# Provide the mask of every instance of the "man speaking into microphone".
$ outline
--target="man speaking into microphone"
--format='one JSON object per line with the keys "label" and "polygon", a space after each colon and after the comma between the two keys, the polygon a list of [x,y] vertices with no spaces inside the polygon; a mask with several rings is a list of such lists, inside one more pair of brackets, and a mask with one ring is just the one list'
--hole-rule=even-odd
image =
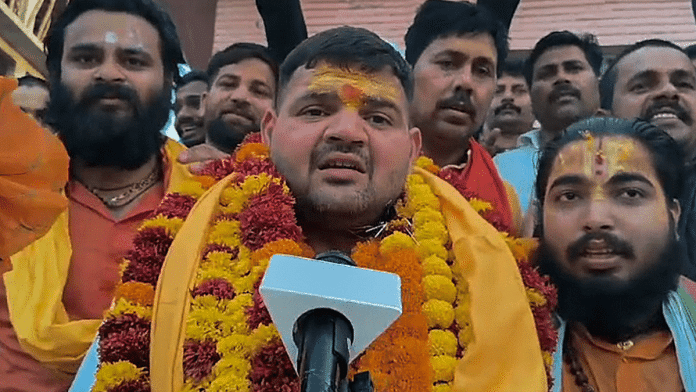
{"label": "man speaking into microphone", "polygon": [[368,371],[378,391],[544,391],[547,387],[546,373],[532,314],[516,262],[503,237],[454,188],[428,171],[435,166],[426,158],[417,159],[421,145],[420,130],[409,126],[408,108],[413,89],[410,67],[393,47],[368,30],[346,27],[321,32],[300,44],[282,63],[275,110],[266,112],[259,135],[249,136],[229,158],[209,164],[202,175],[166,197],[153,218],[144,224],[125,263],[113,308],[107,315],[99,335],[100,364],[93,391],[151,390],[155,392],[194,391],[299,391],[299,380],[279,335],[257,290],[272,255],[281,254],[310,258],[334,249],[349,255],[358,267],[397,273],[401,278],[403,315],[350,365],[349,376]]}

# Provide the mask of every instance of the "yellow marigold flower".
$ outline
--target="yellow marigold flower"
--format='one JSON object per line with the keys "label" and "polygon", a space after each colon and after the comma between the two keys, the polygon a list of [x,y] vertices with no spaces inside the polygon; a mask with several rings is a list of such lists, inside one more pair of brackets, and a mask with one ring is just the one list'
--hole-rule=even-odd
{"label": "yellow marigold flower", "polygon": [[[177,193],[194,197],[198,198],[205,193],[206,189],[202,183],[196,179],[184,181],[179,184],[175,184],[171,190],[173,193]],[[207,183],[210,181],[204,181]],[[214,184],[214,178],[213,181]]]}
{"label": "yellow marigold flower", "polygon": [[462,326],[462,330],[461,328],[458,335],[459,346],[466,348],[474,339],[473,329],[471,325],[470,324],[465,327]]}
{"label": "yellow marigold flower", "polygon": [[434,165],[434,161],[430,158],[426,156],[422,155],[423,156],[418,157],[415,163],[415,166],[425,169],[430,166]]}
{"label": "yellow marigold flower", "polygon": [[415,242],[411,237],[404,233],[400,232],[395,232],[383,239],[380,245],[380,250],[379,248],[381,254],[387,254],[399,250],[408,249],[412,249],[416,246]]}
{"label": "yellow marigold flower", "polygon": [[235,281],[238,277],[238,276],[224,268],[221,268],[211,264],[206,265],[201,265],[196,274],[196,282],[200,283],[207,280],[221,278],[231,282]]}
{"label": "yellow marigold flower", "polygon": [[451,356],[455,356],[457,351],[458,344],[457,337],[451,331],[445,330],[434,329],[429,332],[430,354],[432,356],[446,355]]}
{"label": "yellow marigold flower", "polygon": [[259,265],[263,262],[267,262],[273,255],[278,254],[301,256],[304,252],[304,250],[300,244],[295,241],[288,239],[281,239],[265,244],[262,248],[255,251],[251,254],[251,260],[254,265]]}
{"label": "yellow marigold flower", "polygon": [[216,223],[212,228],[208,238],[208,243],[217,243],[226,245],[232,248],[237,247],[240,243],[240,222],[235,220],[230,221],[226,220],[223,220]]}
{"label": "yellow marigold flower", "polygon": [[421,241],[419,239],[419,246],[418,248],[419,258],[424,259],[434,255],[442,259],[447,259],[448,252],[444,245],[440,241],[432,239],[425,239]]}
{"label": "yellow marigold flower", "polygon": [[438,199],[427,184],[419,184],[413,186],[407,201],[410,209],[415,212],[425,208],[432,208],[436,210],[440,210],[440,203]]}
{"label": "yellow marigold flower", "polygon": [[455,319],[459,326],[463,327],[467,325],[470,325],[471,321],[470,311],[470,307],[468,303],[464,304],[460,302],[454,310]]}
{"label": "yellow marigold flower", "polygon": [[250,338],[250,349],[252,354],[256,354],[259,350],[273,341],[280,338],[280,336],[275,326],[271,325],[261,325],[255,330]]}
{"label": "yellow marigold flower", "polygon": [[442,244],[446,244],[449,240],[449,235],[444,223],[436,221],[425,222],[422,226],[417,226],[414,234],[417,241],[422,241],[428,239],[435,240]]}
{"label": "yellow marigold flower", "polygon": [[438,385],[434,385],[433,388],[432,392],[451,392],[452,390],[452,388],[450,384],[436,384]]}
{"label": "yellow marigold flower", "polygon": [[251,369],[251,365],[248,359],[241,357],[234,356],[223,358],[214,366],[213,371],[215,378],[211,383],[209,387],[206,391],[211,392],[228,392],[232,391],[239,392],[245,392],[250,390],[250,383],[247,376]]}
{"label": "yellow marigold flower", "polygon": [[95,383],[92,390],[94,392],[105,392],[124,382],[131,381],[136,381],[141,378],[144,373],[144,370],[137,367],[132,363],[125,361],[121,361],[113,363],[103,363],[97,373]]}
{"label": "yellow marigold flower", "polygon": [[446,302],[453,303],[457,294],[457,289],[450,279],[440,275],[426,275],[422,281],[423,286],[427,299],[438,299]]}
{"label": "yellow marigold flower", "polygon": [[424,275],[440,275],[450,279],[452,278],[452,273],[451,269],[445,260],[435,255],[432,255],[423,260],[422,265]]}
{"label": "yellow marigold flower", "polygon": [[454,320],[454,310],[451,304],[442,300],[432,299],[425,302],[422,307],[423,312],[426,317],[429,328],[448,328]]}
{"label": "yellow marigold flower", "polygon": [[553,355],[548,352],[544,351],[542,351],[542,357],[545,364],[547,368],[551,368],[553,364],[554,360],[553,359]]}
{"label": "yellow marigold flower", "polygon": [[232,186],[226,188],[222,193],[219,201],[221,205],[221,212],[227,214],[237,214],[241,212],[248,201],[248,197],[244,194],[243,190],[236,186]]}
{"label": "yellow marigold flower", "polygon": [[502,233],[503,237],[516,260],[529,260],[530,255],[535,251],[538,245],[538,240],[535,238],[517,238],[511,237],[505,233]]}
{"label": "yellow marigold flower", "polygon": [[133,302],[133,303],[145,306],[152,306],[153,304],[155,292],[153,286],[146,283],[131,281],[119,285],[116,290],[115,298],[123,298]]}
{"label": "yellow marigold flower", "polygon": [[528,300],[532,305],[537,307],[546,305],[546,299],[542,293],[537,290],[533,288],[527,288],[526,291],[527,296]]}
{"label": "yellow marigold flower", "polygon": [[183,220],[180,218],[167,218],[161,215],[157,215],[156,217],[146,220],[142,223],[139,230],[143,230],[149,228],[164,228],[169,235],[174,236],[179,230],[183,224]]}
{"label": "yellow marigold flower", "polygon": [[476,198],[472,198],[468,200],[471,206],[477,213],[481,214],[486,212],[492,210],[492,204],[486,201]]}
{"label": "yellow marigold flower", "polygon": [[213,251],[208,253],[205,259],[200,262],[201,267],[210,268],[227,268],[232,265],[232,261],[231,254],[221,251]]}
{"label": "yellow marigold flower", "polygon": [[445,221],[444,217],[440,211],[430,207],[426,207],[416,212],[413,217],[413,223],[416,228],[420,227],[426,223],[435,221],[444,223]]}
{"label": "yellow marigold flower", "polygon": [[217,351],[224,357],[230,355],[234,355],[247,356],[251,355],[251,348],[249,344],[249,336],[240,334],[233,334],[223,338],[217,342]]}
{"label": "yellow marigold flower", "polygon": [[457,364],[457,360],[454,356],[442,355],[440,356],[436,356],[431,358],[431,364],[433,368],[433,382],[449,382],[453,380],[454,376],[454,371]]}
{"label": "yellow marigold flower", "polygon": [[243,144],[236,154],[236,161],[241,163],[248,159],[252,158],[256,158],[263,159],[269,157],[270,152],[268,146],[262,143],[249,143],[247,144]]}
{"label": "yellow marigold flower", "polygon": [[150,320],[152,316],[152,307],[139,305],[124,298],[120,298],[115,301],[113,306],[109,313],[111,315],[115,317],[125,314],[135,314],[140,317],[144,319]]}

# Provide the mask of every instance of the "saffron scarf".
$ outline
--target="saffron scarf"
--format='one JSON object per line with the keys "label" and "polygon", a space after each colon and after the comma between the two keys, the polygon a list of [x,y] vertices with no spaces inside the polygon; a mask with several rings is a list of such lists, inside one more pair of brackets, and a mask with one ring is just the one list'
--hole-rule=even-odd
{"label": "saffron scarf", "polygon": [[[11,257],[13,269],[3,275],[7,296],[10,319],[20,344],[26,352],[47,367],[71,374],[76,372],[83,357],[94,340],[102,320],[98,319],[70,320],[62,301],[63,290],[66,282],[72,254],[71,239],[69,234],[68,211],[64,211],[58,218],[48,233]],[[186,167],[175,162],[177,155],[186,148],[170,139],[165,145],[164,150],[171,165],[169,184],[170,189],[191,177]]]}
{"label": "saffron scarf", "polygon": [[68,179],[68,155],[59,139],[41,126],[12,102],[12,92],[17,86],[16,80],[0,77],[0,259],[7,258],[47,232],[56,218],[67,206],[67,201],[62,191]]}

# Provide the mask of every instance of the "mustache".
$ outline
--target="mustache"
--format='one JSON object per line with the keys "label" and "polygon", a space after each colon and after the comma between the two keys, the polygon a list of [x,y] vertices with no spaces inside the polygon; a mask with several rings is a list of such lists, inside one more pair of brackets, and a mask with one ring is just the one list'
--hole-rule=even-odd
{"label": "mustache", "polygon": [[140,106],[139,98],[135,90],[125,85],[117,84],[97,83],[85,91],[82,95],[79,101],[79,105],[86,106],[92,105],[100,99],[107,98],[113,98],[120,99],[127,102],[136,109]]}
{"label": "mustache", "polygon": [[510,109],[515,110],[518,114],[521,113],[521,107],[517,106],[512,103],[503,103],[495,108],[494,110],[494,114],[497,115],[502,111],[506,109]]}
{"label": "mustache", "polygon": [[630,259],[635,258],[635,253],[631,244],[615,235],[609,233],[602,232],[598,233],[588,233],[582,236],[581,238],[569,245],[566,251],[567,255],[569,261],[575,261],[583,255],[593,241],[601,241],[616,254],[622,255]]}
{"label": "mustache", "polygon": [[548,100],[551,102],[553,102],[566,95],[570,95],[574,96],[580,100],[581,95],[580,90],[568,84],[560,84],[550,92]]}
{"label": "mustache", "polygon": [[673,110],[675,114],[679,119],[685,123],[689,124],[692,122],[692,118],[689,112],[681,105],[677,102],[670,100],[666,100],[657,100],[650,105],[646,110],[643,116],[640,117],[641,120],[648,121],[656,114],[660,112],[665,108],[669,108]]}
{"label": "mustache", "polygon": [[472,118],[476,116],[476,109],[471,100],[470,94],[464,92],[460,92],[453,95],[454,96],[449,97],[438,102],[438,108],[448,108],[453,109],[464,112],[470,115]]}
{"label": "mustache", "polygon": [[335,152],[353,155],[364,164],[363,165],[367,172],[371,171],[369,151],[364,147],[358,144],[338,140],[334,141],[325,142],[313,150],[311,158],[312,166],[317,167],[319,163],[323,161],[327,156]]}
{"label": "mustache", "polygon": [[221,117],[224,114],[231,113],[236,115],[242,117],[246,118],[254,122],[258,122],[251,109],[251,103],[244,101],[240,101],[234,102],[231,105],[223,106],[219,112]]}

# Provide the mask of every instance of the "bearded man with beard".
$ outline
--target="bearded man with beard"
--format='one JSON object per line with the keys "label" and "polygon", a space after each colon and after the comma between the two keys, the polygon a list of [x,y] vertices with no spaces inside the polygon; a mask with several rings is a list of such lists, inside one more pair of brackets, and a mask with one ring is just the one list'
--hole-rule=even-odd
{"label": "bearded man with beard", "polygon": [[603,107],[619,118],[640,118],[661,128],[673,137],[682,147],[685,153],[686,180],[680,199],[682,210],[682,217],[679,223],[679,232],[686,242],[688,259],[683,273],[692,279],[696,279],[696,72],[686,52],[674,43],[665,40],[651,39],[635,43],[619,55],[601,79],[600,86]]}
{"label": "bearded man with beard", "polygon": [[267,47],[252,43],[236,43],[213,55],[208,65],[207,72],[210,84],[207,92],[202,95],[205,106],[205,120],[207,131],[206,144],[226,153],[231,153],[244,138],[248,134],[260,131],[260,123],[265,112],[272,109],[275,98],[278,73],[278,66],[271,56]]}
{"label": "bearded man with beard", "polygon": [[685,250],[676,230],[680,212],[678,197],[682,182],[683,168],[680,148],[671,137],[651,124],[639,120],[631,121],[609,118],[593,118],[571,125],[564,135],[548,143],[540,157],[536,193],[541,207],[542,237],[536,260],[539,266],[557,284],[559,299],[560,340],[554,363],[555,391],[696,391],[696,306],[685,288],[694,286],[694,282],[680,277]]}
{"label": "bearded man with beard", "polygon": [[51,96],[47,121],[62,140],[71,159],[67,188],[68,208],[57,220],[48,233],[11,257],[12,270],[4,274],[0,303],[0,388],[4,391],[66,391],[84,354],[95,336],[104,311],[110,306],[119,277],[119,264],[127,252],[140,224],[160,203],[165,193],[173,189],[189,176],[185,167],[176,163],[175,158],[184,147],[163,137],[160,131],[169,117],[173,79],[183,58],[174,23],[152,0],[76,0],[70,2],[61,16],[54,24],[47,45],[47,65],[50,74]]}

